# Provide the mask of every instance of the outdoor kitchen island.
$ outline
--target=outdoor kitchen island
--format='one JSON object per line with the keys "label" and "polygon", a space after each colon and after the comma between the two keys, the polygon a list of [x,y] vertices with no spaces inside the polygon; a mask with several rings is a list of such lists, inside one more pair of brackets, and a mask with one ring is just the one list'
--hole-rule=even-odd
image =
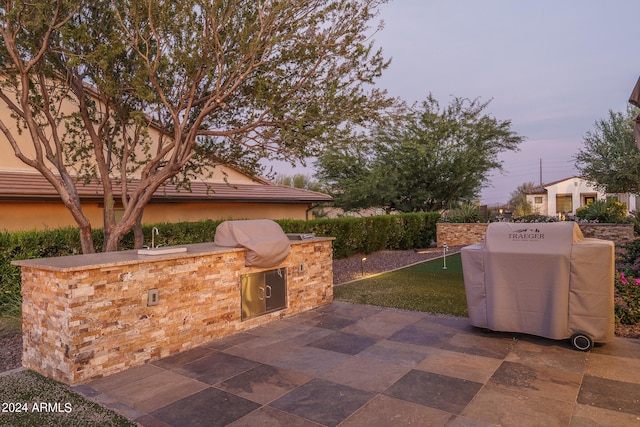
{"label": "outdoor kitchen island", "polygon": [[[331,302],[333,295],[332,238],[313,237],[308,239],[292,240],[289,255],[279,264],[268,268],[246,267],[244,248],[221,247],[211,243],[184,245],[186,251],[153,255],[140,255],[137,250],[15,261],[22,271],[23,321],[23,365],[48,377],[70,385],[76,385],[193,348],[201,344],[302,312]],[[286,279],[286,307],[242,320],[241,309],[241,284],[243,276],[273,270]]]}

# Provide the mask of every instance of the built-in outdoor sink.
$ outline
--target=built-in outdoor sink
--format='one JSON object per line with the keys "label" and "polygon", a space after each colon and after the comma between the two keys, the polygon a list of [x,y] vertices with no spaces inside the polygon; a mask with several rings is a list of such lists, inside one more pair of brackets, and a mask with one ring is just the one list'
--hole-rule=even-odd
{"label": "built-in outdoor sink", "polygon": [[288,233],[290,234],[286,234],[289,240],[295,241],[296,240],[305,240],[315,238],[315,233]]}
{"label": "built-in outdoor sink", "polygon": [[186,252],[188,248],[184,247],[179,247],[173,246],[175,247],[163,247],[149,248],[139,249],[137,253],[140,255],[162,255],[178,253]]}

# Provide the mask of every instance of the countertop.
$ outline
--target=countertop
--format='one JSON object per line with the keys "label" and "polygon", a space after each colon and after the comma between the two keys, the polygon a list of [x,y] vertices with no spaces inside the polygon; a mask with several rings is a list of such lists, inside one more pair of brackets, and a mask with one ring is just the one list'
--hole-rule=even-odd
{"label": "countertop", "polygon": [[[66,256],[12,261],[11,264],[23,267],[27,267],[53,271],[76,271],[101,268],[118,265],[146,263],[170,259],[177,259],[221,253],[240,252],[246,250],[241,247],[227,247],[217,246],[212,242],[193,244],[179,245],[175,247],[186,247],[187,251],[178,253],[151,255],[139,255],[136,249],[130,250]],[[295,245],[330,240],[334,240],[334,237],[315,237],[310,239],[290,241],[291,245]]]}

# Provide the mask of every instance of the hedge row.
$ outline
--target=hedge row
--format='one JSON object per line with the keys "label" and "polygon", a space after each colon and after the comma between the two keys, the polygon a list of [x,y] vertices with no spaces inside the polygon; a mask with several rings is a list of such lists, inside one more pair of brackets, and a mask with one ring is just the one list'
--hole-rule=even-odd
{"label": "hedge row", "polygon": [[[359,218],[322,219],[309,221],[299,220],[277,220],[286,233],[314,233],[318,236],[329,236],[337,238],[333,244],[335,258],[341,258],[360,253],[366,254],[381,250],[396,250],[428,247],[436,236],[436,223],[439,217],[438,213],[417,213]],[[14,233],[0,232],[0,316],[19,316],[20,306],[20,269],[10,264],[14,260],[73,255],[81,253],[79,235],[76,228],[63,228],[54,230],[19,232]],[[168,246],[213,241],[216,227],[221,221],[208,220],[199,222],[172,223],[156,224],[160,231],[155,240],[157,244]],[[129,233],[122,241],[121,249],[133,249],[133,233]],[[101,230],[96,230],[93,234],[97,252],[101,248],[103,236]],[[144,235],[149,239],[153,225],[143,227]]]}

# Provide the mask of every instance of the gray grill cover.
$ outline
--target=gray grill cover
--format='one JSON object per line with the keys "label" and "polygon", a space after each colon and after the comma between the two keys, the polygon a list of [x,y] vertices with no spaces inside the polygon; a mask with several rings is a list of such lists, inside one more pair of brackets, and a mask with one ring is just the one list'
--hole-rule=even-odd
{"label": "gray grill cover", "polygon": [[221,223],[216,229],[214,240],[215,245],[227,247],[246,247],[245,262],[245,266],[266,267],[272,267],[277,265],[286,259],[290,251],[290,241],[279,225],[275,221],[265,220],[226,221]]}
{"label": "gray grill cover", "polygon": [[520,332],[555,339],[565,339],[578,332],[586,334],[598,342],[612,341],[614,334],[613,288],[614,284],[614,242],[597,239],[585,239],[577,224],[573,222],[553,223],[492,223],[488,226],[484,244],[467,246],[461,250],[465,286],[470,320],[472,325],[498,331]]}

